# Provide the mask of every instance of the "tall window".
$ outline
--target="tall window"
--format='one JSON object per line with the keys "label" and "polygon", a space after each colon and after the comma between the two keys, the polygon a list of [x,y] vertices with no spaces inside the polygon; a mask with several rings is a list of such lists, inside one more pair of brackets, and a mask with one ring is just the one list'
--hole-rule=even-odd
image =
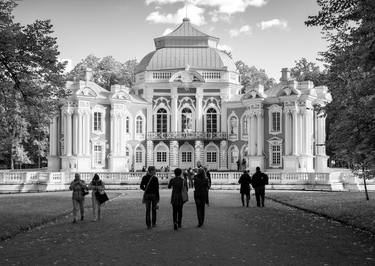
{"label": "tall window", "polygon": [[102,113],[100,112],[94,112],[94,131],[102,131]]}
{"label": "tall window", "polygon": [[157,127],[157,132],[167,132],[167,115],[167,111],[164,109],[162,108],[157,111],[157,119],[156,123]]}
{"label": "tall window", "polygon": [[242,122],[242,131],[243,135],[248,135],[248,120],[246,116],[244,116]]}
{"label": "tall window", "polygon": [[141,147],[137,147],[136,152],[136,157],[135,159],[136,163],[142,163],[143,159],[142,161],[142,156],[143,152]]}
{"label": "tall window", "polygon": [[94,147],[94,163],[97,165],[102,165],[103,163],[103,151],[102,146],[96,145]]}
{"label": "tall window", "polygon": [[156,155],[157,162],[167,162],[167,152],[157,152]]}
{"label": "tall window", "polygon": [[217,113],[215,109],[213,108],[211,108],[207,110],[206,119],[207,117],[207,126],[206,130],[208,133],[212,133],[217,132]]}
{"label": "tall window", "polygon": [[216,163],[217,161],[217,153],[215,152],[207,152],[206,155],[206,162],[209,163]]}
{"label": "tall window", "polygon": [[192,162],[192,152],[182,152],[181,156],[182,156],[181,160],[183,161],[181,162]]}
{"label": "tall window", "polygon": [[188,108],[184,108],[182,111],[182,132],[184,132],[192,130],[192,122],[193,124],[192,117],[192,111]]}
{"label": "tall window", "polygon": [[271,163],[272,161],[272,166],[280,166],[281,164],[281,145],[274,145],[272,146],[272,150],[271,157],[272,155]]}
{"label": "tall window", "polygon": [[136,121],[136,133],[143,133],[143,120],[141,116],[137,116]]}
{"label": "tall window", "polygon": [[128,115],[126,118],[125,129],[125,133],[129,134],[130,132],[130,119]]}
{"label": "tall window", "polygon": [[279,112],[273,112],[272,115],[272,131],[275,132],[279,132],[281,131],[280,127],[281,123],[281,113]]}

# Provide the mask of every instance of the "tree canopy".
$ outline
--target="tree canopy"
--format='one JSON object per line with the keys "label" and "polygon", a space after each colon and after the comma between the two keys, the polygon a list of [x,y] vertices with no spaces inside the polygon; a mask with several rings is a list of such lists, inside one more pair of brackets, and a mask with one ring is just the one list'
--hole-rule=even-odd
{"label": "tree canopy", "polygon": [[298,81],[306,81],[308,80],[313,82],[315,86],[325,85],[326,80],[326,71],[321,71],[319,66],[312,62],[310,62],[305,58],[301,58],[300,60],[296,61],[295,62],[295,66],[291,68],[291,77],[297,80]]}
{"label": "tree canopy", "polygon": [[135,77],[135,68],[137,64],[137,59],[128,60],[123,63],[116,61],[112,56],[108,56],[101,58],[97,57],[94,55],[90,54],[74,67],[74,69],[68,73],[68,80],[73,80],[77,79],[81,80],[85,79],[85,72],[87,68],[91,68],[93,72],[93,81],[104,88],[110,90],[111,85],[118,84],[125,85],[128,87],[132,88],[134,83]]}
{"label": "tree canopy", "polygon": [[329,42],[329,49],[321,54],[328,65],[327,82],[333,97],[333,102],[327,105],[328,123],[329,123],[328,144],[334,154],[335,159],[349,161],[353,166],[360,165],[368,169],[375,168],[375,50],[375,1],[371,0],[317,0],[321,9],[317,15],[309,17],[305,24],[309,26],[321,26],[324,36]]}
{"label": "tree canopy", "polygon": [[49,119],[57,113],[62,100],[68,95],[63,86],[65,81],[63,76],[64,64],[58,62],[58,49],[56,40],[53,36],[53,27],[49,20],[38,20],[31,24],[24,26],[13,21],[12,12],[16,5],[14,0],[1,0],[0,5],[0,148],[0,159],[12,168],[15,162],[22,163],[28,163],[35,159],[34,154],[45,154],[47,147],[46,142]]}
{"label": "tree canopy", "polygon": [[242,61],[236,61],[235,64],[239,72],[241,80],[241,85],[245,86],[244,87],[243,90],[247,87],[257,86],[259,84],[263,85],[265,89],[266,90],[270,89],[276,82],[273,78],[269,78],[266,73],[264,69],[258,69],[254,66],[249,67],[249,66]]}

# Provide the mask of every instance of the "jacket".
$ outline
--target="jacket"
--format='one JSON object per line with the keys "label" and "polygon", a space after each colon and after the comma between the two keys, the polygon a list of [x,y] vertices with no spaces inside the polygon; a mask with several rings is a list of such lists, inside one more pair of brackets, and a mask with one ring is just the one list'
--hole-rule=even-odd
{"label": "jacket", "polygon": [[251,189],[250,186],[251,182],[251,178],[249,174],[244,174],[246,173],[242,174],[238,182],[240,185],[240,193],[243,194],[249,194]]}
{"label": "jacket", "polygon": [[268,184],[268,176],[265,174],[259,171],[254,174],[251,179],[251,183],[253,188],[262,187],[263,187]]}
{"label": "jacket", "polygon": [[[159,190],[159,184],[158,179],[156,176],[152,176],[147,174],[148,175],[143,176],[140,186],[140,187],[144,192],[146,194],[151,194],[156,195],[156,196],[158,200],[160,199]],[[150,178],[152,178],[149,185],[147,186],[147,185],[149,182]],[[147,191],[146,188],[146,186],[147,187]]]}
{"label": "jacket", "polygon": [[194,187],[195,189],[194,194],[194,198],[198,198],[205,199],[207,198],[208,188],[208,179],[203,175],[199,175],[199,174],[194,177]]}
{"label": "jacket", "polygon": [[183,204],[182,195],[182,190],[184,186],[187,192],[188,190],[187,182],[182,178],[180,177],[176,177],[174,178],[173,178],[169,181],[168,188],[172,188],[171,200],[171,204],[174,205],[181,205]]}
{"label": "jacket", "polygon": [[86,183],[82,180],[77,180],[79,181],[73,180],[75,181],[72,181],[69,187],[70,190],[72,190],[72,199],[75,200],[81,201],[84,200],[83,189],[88,187],[87,186]]}

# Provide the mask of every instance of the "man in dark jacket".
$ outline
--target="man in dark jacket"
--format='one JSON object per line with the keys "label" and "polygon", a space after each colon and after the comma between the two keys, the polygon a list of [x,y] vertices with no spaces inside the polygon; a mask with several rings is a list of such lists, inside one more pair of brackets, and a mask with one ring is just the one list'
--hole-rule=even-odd
{"label": "man in dark jacket", "polygon": [[143,201],[146,205],[146,224],[148,229],[151,229],[151,225],[150,212],[152,209],[152,227],[156,227],[156,215],[157,205],[160,199],[159,190],[159,184],[158,179],[155,175],[156,173],[156,169],[154,166],[150,166],[149,165],[147,174],[143,177],[141,182],[140,187],[144,192]]}
{"label": "man in dark jacket", "polygon": [[195,190],[194,193],[194,197],[196,205],[198,222],[198,227],[200,227],[203,225],[205,216],[205,206],[207,198],[208,185],[208,181],[206,177],[205,178],[205,173],[203,168],[198,168],[198,172],[196,176],[194,178],[194,186]]}
{"label": "man in dark jacket", "polygon": [[246,196],[246,206],[249,207],[250,195],[250,190],[251,178],[247,170],[245,170],[241,176],[238,182],[240,185],[240,192],[241,196],[242,206],[245,206],[244,200],[244,196]]}
{"label": "man in dark jacket", "polygon": [[265,189],[265,185],[268,185],[268,176],[265,174],[261,172],[259,167],[256,167],[256,173],[252,176],[251,181],[252,187],[254,188],[255,192],[256,199],[257,203],[257,206],[260,207],[260,206],[264,207]]}

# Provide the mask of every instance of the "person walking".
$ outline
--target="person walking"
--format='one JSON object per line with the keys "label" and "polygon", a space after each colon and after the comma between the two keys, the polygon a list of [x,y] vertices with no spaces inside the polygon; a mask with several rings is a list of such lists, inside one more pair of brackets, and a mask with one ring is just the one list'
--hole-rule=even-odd
{"label": "person walking", "polygon": [[194,174],[192,168],[189,168],[188,170],[188,174],[189,188],[193,188],[193,178]]}
{"label": "person walking", "polygon": [[196,205],[197,214],[198,222],[198,227],[200,227],[203,225],[205,216],[205,206],[207,198],[208,185],[208,181],[206,177],[205,178],[205,173],[203,168],[198,168],[197,173],[197,174],[194,178],[194,187],[195,189],[194,194],[194,198]]}
{"label": "person walking", "polygon": [[259,207],[264,207],[265,189],[265,185],[268,185],[268,176],[260,171],[260,167],[256,167],[256,173],[252,176],[251,180],[251,184],[255,191],[255,194],[258,208]]}
{"label": "person walking", "polygon": [[98,194],[103,193],[105,188],[104,183],[100,178],[98,174],[96,173],[95,173],[93,178],[88,187],[89,190],[92,190],[92,197],[93,217],[93,221],[95,221],[100,220],[101,216],[101,204],[98,199]]}
{"label": "person walking", "polygon": [[250,186],[251,182],[251,178],[247,171],[245,170],[241,176],[238,182],[240,185],[240,192],[241,196],[242,206],[245,206],[244,198],[246,195],[246,207],[249,207],[250,195],[250,190],[251,190]]}
{"label": "person walking", "polygon": [[160,199],[159,190],[159,184],[158,179],[155,175],[156,173],[156,169],[154,166],[150,166],[149,165],[147,174],[143,177],[141,182],[140,187],[144,192],[143,199],[143,203],[146,204],[146,224],[148,229],[151,229],[151,223],[150,212],[152,212],[152,227],[156,227],[157,209],[157,205]]}
{"label": "person walking", "polygon": [[84,219],[84,197],[87,193],[88,195],[87,188],[88,190],[86,183],[82,180],[80,178],[80,174],[76,172],[75,177],[75,178],[71,183],[69,187],[70,190],[72,190],[73,213],[73,223],[77,223],[78,217],[78,208],[80,211],[80,220],[83,221]]}
{"label": "person walking", "polygon": [[207,178],[208,186],[206,197],[206,203],[208,207],[209,205],[209,191],[211,187],[211,176],[210,172],[207,167],[203,167],[203,168],[205,172],[205,177]]}
{"label": "person walking", "polygon": [[171,201],[172,206],[173,210],[173,218],[174,230],[176,230],[182,226],[182,222],[183,208],[184,200],[182,194],[185,190],[186,193],[188,190],[188,186],[186,180],[182,178],[181,173],[182,175],[182,171],[179,167],[174,170],[175,177],[170,180],[168,186],[169,189],[172,188]]}

